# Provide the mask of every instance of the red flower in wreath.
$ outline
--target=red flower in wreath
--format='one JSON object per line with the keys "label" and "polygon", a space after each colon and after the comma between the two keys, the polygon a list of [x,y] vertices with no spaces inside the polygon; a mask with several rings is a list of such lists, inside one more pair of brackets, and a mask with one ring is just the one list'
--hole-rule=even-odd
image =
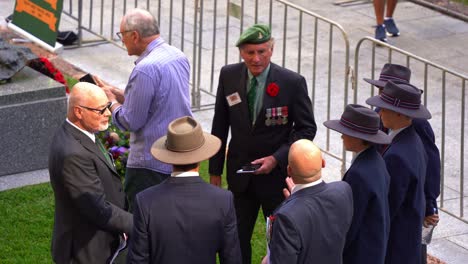
{"label": "red flower in wreath", "polygon": [[278,95],[279,91],[280,90],[278,85],[275,83],[270,83],[267,87],[266,91],[268,95],[270,95],[272,97],[276,97]]}

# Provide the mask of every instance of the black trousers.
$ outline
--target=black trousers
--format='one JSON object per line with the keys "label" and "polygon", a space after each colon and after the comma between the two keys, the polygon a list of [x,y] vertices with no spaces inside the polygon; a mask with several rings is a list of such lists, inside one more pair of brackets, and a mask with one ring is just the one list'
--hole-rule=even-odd
{"label": "black trousers", "polygon": [[165,174],[154,171],[148,169],[138,168],[126,168],[126,172],[124,184],[124,190],[127,196],[128,210],[131,214],[133,211],[133,205],[135,198],[136,194],[152,186],[159,184],[170,176],[170,174]]}
{"label": "black trousers", "polygon": [[427,245],[423,244],[422,243],[421,252],[421,264],[427,264]]}
{"label": "black trousers", "polygon": [[238,232],[242,257],[242,264],[251,264],[251,256],[252,252],[251,247],[251,240],[260,207],[261,207],[265,218],[271,215],[278,205],[280,205],[284,199],[282,188],[278,188],[273,192],[265,190],[265,186],[262,182],[262,178],[271,176],[273,175],[264,175],[260,176],[256,175],[257,177],[253,176],[246,191],[244,192],[233,192],[234,196],[234,202],[236,211]]}

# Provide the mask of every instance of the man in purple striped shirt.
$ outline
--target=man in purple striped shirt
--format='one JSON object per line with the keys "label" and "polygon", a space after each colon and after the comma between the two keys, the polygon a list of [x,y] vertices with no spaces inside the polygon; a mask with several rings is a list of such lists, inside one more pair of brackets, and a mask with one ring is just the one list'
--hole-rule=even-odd
{"label": "man in purple striped shirt", "polygon": [[124,186],[131,212],[135,195],[139,192],[151,186],[158,184],[170,176],[172,171],[171,166],[154,159],[150,152],[151,145],[159,138],[166,135],[168,124],[175,119],[184,116],[191,116],[189,87],[190,67],[189,62],[183,52],[165,42],[160,36],[158,24],[154,16],[146,10],[135,9],[128,12],[122,19],[120,26],[120,32],[116,32],[126,47],[129,55],[135,55],[140,57],[135,61],[135,67],[130,75],[128,83],[124,91],[104,83],[99,78],[95,78],[99,86],[103,88],[112,104],[110,108],[112,113],[113,121],[119,129],[130,131],[130,151],[127,166]]}

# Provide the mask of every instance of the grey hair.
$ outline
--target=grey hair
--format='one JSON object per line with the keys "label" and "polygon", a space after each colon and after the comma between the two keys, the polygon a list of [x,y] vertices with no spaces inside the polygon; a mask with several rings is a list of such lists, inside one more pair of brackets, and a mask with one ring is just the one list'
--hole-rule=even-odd
{"label": "grey hair", "polygon": [[126,31],[134,30],[138,32],[141,37],[148,37],[160,34],[159,26],[155,17],[151,13],[146,10],[142,9],[134,9],[126,13],[124,17],[124,26]]}

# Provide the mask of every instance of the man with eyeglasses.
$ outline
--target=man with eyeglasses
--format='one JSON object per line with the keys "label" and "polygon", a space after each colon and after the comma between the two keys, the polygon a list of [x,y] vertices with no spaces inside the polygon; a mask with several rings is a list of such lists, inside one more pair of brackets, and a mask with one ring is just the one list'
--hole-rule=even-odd
{"label": "man with eyeglasses", "polygon": [[110,107],[112,114],[113,121],[120,130],[130,131],[130,151],[127,166],[124,186],[131,212],[132,211],[133,201],[136,194],[145,189],[161,182],[170,176],[172,170],[171,166],[154,159],[150,152],[152,143],[167,133],[167,127],[172,120],[184,116],[192,116],[190,105],[190,91],[189,87],[190,69],[189,62],[183,52],[165,42],[160,35],[159,28],[156,20],[152,14],[145,10],[135,9],[128,12],[122,19],[120,26],[120,31],[117,35],[126,47],[129,55],[139,56],[135,63],[135,67],[130,76],[129,81],[124,91],[109,85],[95,77],[96,83],[103,88],[112,104]]}
{"label": "man with eyeglasses", "polygon": [[54,263],[109,263],[110,258],[117,248],[121,239],[125,238],[132,231],[133,223],[132,215],[124,210],[125,199],[120,178],[108,154],[95,134],[108,128],[110,113],[109,109],[110,105],[105,92],[94,84],[79,82],[73,88],[69,96],[67,119],[56,132],[52,140],[49,156],[49,169],[50,179],[55,198],[55,213],[51,252]]}

